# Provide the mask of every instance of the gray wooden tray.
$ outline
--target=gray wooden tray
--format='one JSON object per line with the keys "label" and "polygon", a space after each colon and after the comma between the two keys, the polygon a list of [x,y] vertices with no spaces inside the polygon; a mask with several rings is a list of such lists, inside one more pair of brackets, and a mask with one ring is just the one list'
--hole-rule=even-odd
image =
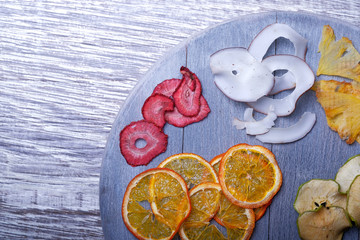
{"label": "gray wooden tray", "polygon": [[[263,144],[251,136],[247,136],[244,131],[236,130],[232,125],[232,119],[236,116],[242,118],[246,105],[229,99],[218,90],[213,82],[213,77],[209,65],[209,56],[216,51],[223,48],[240,46],[247,47],[256,34],[266,26],[276,22],[288,24],[303,36],[309,40],[306,61],[315,73],[321,55],[317,52],[323,25],[329,24],[333,28],[338,39],[343,35],[352,40],[355,47],[360,50],[360,32],[358,28],[344,22],[314,15],[303,13],[273,12],[248,16],[235,19],[205,30],[174,49],[156,64],[144,77],[135,88],[118,114],[109,136],[103,160],[100,181],[100,206],[103,230],[106,239],[134,239],[133,235],[127,230],[122,220],[121,211],[122,199],[127,185],[134,176],[147,169],[156,167],[162,160],[171,155],[183,152],[193,152],[209,160],[236,144],[243,143],[262,145],[270,149],[275,155],[283,174],[283,184],[281,189],[274,199],[263,218],[257,222],[251,239],[297,239],[298,235],[296,222],[298,215],[293,206],[298,187],[303,183],[313,178],[333,179],[337,171],[349,157],[360,153],[360,147],[358,143],[349,146],[339,138],[338,134],[330,130],[327,125],[325,115],[313,92],[309,91],[302,96],[298,102],[295,112],[289,116],[278,118],[276,126],[288,126],[296,122],[305,111],[316,112],[317,121],[311,132],[302,140],[288,144]],[[120,152],[119,145],[119,132],[130,122],[142,119],[141,110],[143,103],[157,84],[166,79],[177,77],[181,77],[179,70],[181,66],[186,66],[197,74],[202,83],[203,93],[209,104],[211,112],[205,120],[188,126],[184,128],[177,128],[168,124],[164,126],[164,131],[169,137],[167,151],[154,159],[148,166],[132,167],[128,165]],[[292,53],[293,47],[288,41],[280,38],[271,47],[267,54]],[[359,235],[357,228],[352,228],[344,234],[344,239],[358,239]],[[316,79],[326,79],[321,76]]]}

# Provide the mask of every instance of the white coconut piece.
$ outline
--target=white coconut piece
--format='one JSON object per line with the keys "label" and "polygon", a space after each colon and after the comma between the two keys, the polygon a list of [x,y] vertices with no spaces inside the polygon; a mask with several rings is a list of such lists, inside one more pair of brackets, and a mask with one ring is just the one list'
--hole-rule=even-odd
{"label": "white coconut piece", "polygon": [[275,114],[278,116],[286,116],[290,114],[294,111],[296,103],[300,96],[305,92],[310,89],[314,82],[315,76],[311,69],[304,61],[299,58],[295,56],[289,55],[274,55],[276,56],[271,56],[263,60],[262,64],[268,67],[272,72],[278,70],[286,70],[290,71],[294,75],[295,79],[296,86],[292,93],[285,97],[281,99],[277,99],[266,97],[261,98],[255,102],[248,102],[248,105],[253,108],[257,111],[262,113],[267,114],[270,106],[273,105],[275,108]]}
{"label": "white coconut piece", "polygon": [[316,117],[315,113],[305,112],[301,117],[299,121],[293,125],[289,127],[285,128],[272,128],[266,133],[262,135],[257,135],[255,138],[264,143],[287,143],[296,141],[302,138],[308,134],[310,132],[316,121]]}
{"label": "white coconut piece", "polygon": [[273,87],[274,83],[274,77],[269,69],[265,65],[258,61],[244,48],[226,48],[228,49],[223,49],[210,56],[210,66],[213,74],[215,75],[214,80],[217,87],[228,97],[236,101],[247,102],[255,101],[269,93]]}
{"label": "white coconut piece", "polygon": [[292,73],[293,72],[288,71],[288,72],[284,74],[281,76],[275,76],[275,83],[273,88],[268,95],[274,95],[285,90],[288,90],[293,88],[296,86],[295,77]]}
{"label": "white coconut piece", "polygon": [[274,23],[264,28],[253,40],[248,49],[249,53],[256,59],[261,62],[271,44],[277,39],[281,37],[288,39],[293,43],[295,50],[295,56],[296,56],[302,59],[306,59],[305,58],[307,47],[307,39],[304,38],[288,25],[279,23]]}
{"label": "white coconut piece", "polygon": [[271,109],[269,110],[269,114],[262,119],[257,121],[253,118],[252,113],[253,113],[253,109],[249,108],[246,109],[244,113],[244,121],[242,121],[236,118],[233,121],[233,125],[238,129],[242,129],[246,128],[246,133],[249,135],[254,135],[263,134],[269,131],[271,127],[275,125],[274,121],[278,118],[277,117],[273,110],[274,109],[271,105]]}

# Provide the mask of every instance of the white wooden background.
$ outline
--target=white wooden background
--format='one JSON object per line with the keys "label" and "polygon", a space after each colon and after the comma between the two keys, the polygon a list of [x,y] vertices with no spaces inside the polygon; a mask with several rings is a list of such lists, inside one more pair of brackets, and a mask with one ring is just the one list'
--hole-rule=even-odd
{"label": "white wooden background", "polygon": [[225,1],[205,0],[175,1],[87,0],[0,0],[0,239],[103,239],[99,208],[99,179],[102,156],[108,134],[116,115],[130,91],[151,66],[168,50],[195,33],[215,24],[238,16],[275,10],[311,12],[345,21],[360,27],[360,0],[308,1],[269,0],[265,1]]}

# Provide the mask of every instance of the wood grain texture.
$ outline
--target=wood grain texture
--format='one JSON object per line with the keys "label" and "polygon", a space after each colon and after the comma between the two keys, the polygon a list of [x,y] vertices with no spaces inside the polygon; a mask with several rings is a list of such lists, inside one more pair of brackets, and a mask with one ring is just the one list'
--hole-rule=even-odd
{"label": "wood grain texture", "polygon": [[[103,238],[100,218],[98,182],[105,143],[117,113],[136,84],[154,63],[163,56],[166,51],[197,32],[225,20],[244,15],[275,10],[306,11],[334,17],[356,25],[360,25],[359,12],[360,7],[357,0],[314,1],[243,1],[179,1],[83,0],[79,1],[65,0],[0,0],[0,205],[0,239],[96,239]],[[170,138],[169,148],[179,145],[174,138]],[[169,68],[166,77],[179,70]],[[138,119],[139,111],[132,118]],[[168,127],[167,132],[174,131]]]}
{"label": "wood grain texture", "polygon": [[[358,144],[348,145],[339,138],[337,134],[329,129],[322,109],[315,96],[314,92],[309,91],[302,96],[298,102],[296,110],[290,116],[277,118],[276,125],[280,127],[285,127],[294,124],[304,112],[308,111],[316,113],[318,120],[312,131],[303,139],[294,143],[282,144],[264,144],[258,141],[252,136],[245,135],[245,131],[238,131],[232,125],[233,117],[242,117],[246,104],[233,101],[224,96],[215,86],[209,64],[210,55],[221,49],[231,47],[248,47],[254,37],[266,26],[276,22],[288,24],[303,36],[309,40],[306,61],[315,73],[320,56],[317,51],[317,47],[320,40],[323,26],[327,24],[333,27],[337,36],[347,36],[354,39],[355,46],[360,43],[356,37],[359,33],[359,29],[331,19],[303,13],[272,12],[265,14],[258,14],[236,19],[214,27],[195,36],[176,50],[163,61],[157,64],[146,76],[126,102],[123,109],[119,113],[110,135],[101,173],[100,192],[100,201],[105,238],[116,239],[123,235],[127,238],[134,239],[125,226],[120,215],[120,207],[127,183],[137,174],[146,169],[155,167],[164,159],[170,155],[182,152],[190,152],[198,154],[208,160],[225,151],[230,147],[239,143],[246,143],[254,145],[262,145],[272,150],[276,157],[283,174],[283,185],[280,191],[273,200],[264,217],[257,223],[251,239],[293,239],[298,237],[296,221],[298,215],[293,206],[298,187],[305,182],[313,178],[334,178],[338,168],[351,156],[359,153],[360,149]],[[146,97],[151,95],[153,82],[157,83],[160,75],[174,74],[174,64],[186,63],[188,68],[197,74],[202,83],[203,89],[203,94],[207,100],[211,109],[209,116],[201,122],[190,125],[181,130],[171,127],[166,127],[165,131],[176,144],[168,147],[167,151],[157,157],[146,167],[133,168],[127,165],[124,158],[120,155],[118,136],[123,127],[141,116],[137,115]],[[270,48],[267,55],[278,54],[291,54],[295,51],[293,45],[287,40],[280,38]],[[354,228],[345,233],[344,239],[358,239],[360,233]],[[282,97],[289,93],[282,93],[274,97]]]}

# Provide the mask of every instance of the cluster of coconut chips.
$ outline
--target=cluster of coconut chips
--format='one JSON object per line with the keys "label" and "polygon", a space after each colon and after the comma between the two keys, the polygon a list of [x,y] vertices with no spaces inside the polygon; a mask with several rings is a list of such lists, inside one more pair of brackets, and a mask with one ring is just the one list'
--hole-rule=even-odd
{"label": "cluster of coconut chips", "polygon": [[[182,239],[196,240],[203,239],[249,239],[255,226],[255,222],[261,218],[275,195],[280,189],[282,182],[282,175],[274,156],[269,150],[261,146],[252,146],[245,144],[240,144],[232,147],[223,154],[216,156],[210,163],[197,154],[189,153],[183,153],[170,156],[160,163],[157,168],[148,170],[135,177],[129,184],[125,193],[122,206],[122,215],[126,226],[138,239],[171,239],[178,232]],[[211,221],[213,219],[227,230],[225,235]],[[144,202],[151,208],[145,209]]]}
{"label": "cluster of coconut chips", "polygon": [[[233,122],[237,129],[246,129],[246,133],[250,135],[255,135],[258,140],[268,143],[281,143],[292,142],[300,139],[306,135],[312,128],[316,120],[315,114],[306,112],[297,123],[292,126],[285,128],[274,128],[275,121],[278,116],[285,116],[289,115],[294,111],[297,101],[302,94],[311,88],[314,82],[315,78],[314,74],[305,61],[305,56],[307,48],[307,40],[286,24],[275,23],[264,28],[253,40],[248,49],[238,47],[222,49],[210,56],[210,65],[216,86],[228,97],[233,100],[247,103],[252,108],[246,109],[244,116],[244,120],[235,119]],[[265,54],[272,43],[279,37],[283,37],[290,40],[294,44],[295,50],[294,55],[275,55],[264,58]],[[281,99],[277,99],[270,97],[278,93],[293,88],[295,89],[289,95]],[[257,121],[253,118],[252,113],[253,109],[259,112],[267,115],[261,120]],[[279,77],[272,74],[278,70],[288,70],[285,74]]]}
{"label": "cluster of coconut chips", "polygon": [[340,138],[350,145],[355,141],[360,142],[360,88],[360,55],[348,38],[344,37],[335,42],[335,36],[334,31],[329,25],[324,25],[322,33],[322,38],[319,45],[319,51],[321,55],[317,72],[317,75],[330,75],[345,78],[344,81],[326,80],[321,80],[316,82],[313,88],[316,93],[317,98],[324,110],[326,115],[328,126],[339,134]]}
{"label": "cluster of coconut chips", "polygon": [[300,214],[297,220],[299,235],[303,240],[312,239],[341,239],[345,230],[352,226],[352,220],[358,228],[360,225],[360,155],[356,155],[348,160],[339,170],[334,180],[313,179],[303,184],[299,187],[294,205],[295,210]]}
{"label": "cluster of coconut chips", "polygon": [[[197,76],[186,67],[181,67],[180,71],[183,76],[181,80],[175,78],[165,80],[158,84],[153,91],[150,97],[145,100],[141,110],[144,119],[130,123],[120,133],[120,148],[121,152],[128,164],[132,166],[146,165],[150,163],[152,159],[161,153],[166,151],[168,140],[168,136],[164,133],[163,128],[166,123],[179,127],[184,127],[190,124],[201,121],[211,112],[207,102],[202,94],[202,87],[200,81]],[[145,143],[145,147],[137,143],[141,140]]]}

